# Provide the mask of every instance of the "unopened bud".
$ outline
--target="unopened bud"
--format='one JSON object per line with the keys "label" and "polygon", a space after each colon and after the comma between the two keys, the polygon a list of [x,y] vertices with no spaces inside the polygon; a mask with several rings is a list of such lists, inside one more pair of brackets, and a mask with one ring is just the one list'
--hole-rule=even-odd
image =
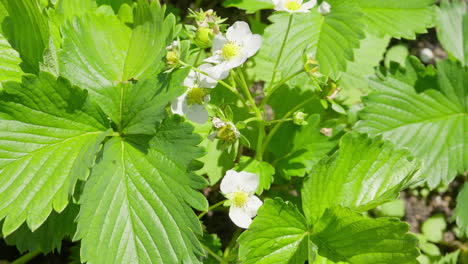
{"label": "unopened bud", "polygon": [[178,52],[174,51],[169,51],[166,56],[166,63],[170,66],[174,66],[178,64],[179,62],[179,56]]}
{"label": "unopened bud", "polygon": [[203,49],[210,48],[212,45],[212,41],[214,36],[213,31],[212,29],[204,27],[201,27],[197,29],[194,41],[197,46]]}
{"label": "unopened bud", "polygon": [[293,120],[294,124],[302,126],[305,125],[309,124],[308,123],[308,122],[304,120],[306,119],[308,115],[302,112],[295,112],[293,115]]}

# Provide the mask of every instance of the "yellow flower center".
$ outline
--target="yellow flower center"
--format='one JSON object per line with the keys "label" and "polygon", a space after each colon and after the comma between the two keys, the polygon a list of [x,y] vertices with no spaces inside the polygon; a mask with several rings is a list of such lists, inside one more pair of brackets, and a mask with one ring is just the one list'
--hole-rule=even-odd
{"label": "yellow flower center", "polygon": [[188,106],[189,105],[197,104],[202,105],[204,101],[204,97],[207,95],[204,89],[202,88],[196,87],[192,87],[188,92],[186,98]]}
{"label": "yellow flower center", "polygon": [[249,197],[248,196],[245,192],[241,191],[236,191],[238,192],[235,192],[231,200],[233,205],[237,207],[242,207],[246,204]]}
{"label": "yellow flower center", "polygon": [[302,5],[302,4],[299,3],[295,0],[290,0],[285,3],[285,8],[291,11],[296,11],[300,9]]}
{"label": "yellow flower center", "polygon": [[222,49],[222,54],[225,60],[230,60],[240,55],[240,46],[232,42],[229,42],[225,44]]}

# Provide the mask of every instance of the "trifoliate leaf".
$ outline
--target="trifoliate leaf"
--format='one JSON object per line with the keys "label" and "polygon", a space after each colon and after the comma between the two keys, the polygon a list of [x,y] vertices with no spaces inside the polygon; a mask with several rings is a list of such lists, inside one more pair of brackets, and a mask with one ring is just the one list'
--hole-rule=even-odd
{"label": "trifoliate leaf", "polygon": [[416,39],[416,33],[424,33],[428,31],[425,29],[432,27],[434,22],[434,16],[435,0],[410,0],[412,1],[402,0],[382,1],[380,0],[355,0],[355,3],[360,6],[364,16],[364,21],[367,26],[369,31],[380,36],[387,35],[396,38]]}
{"label": "trifoliate leaf", "polygon": [[302,190],[303,209],[307,218],[314,224],[326,209],[336,205],[346,206],[361,211],[369,210],[385,202],[397,198],[400,190],[407,185],[418,167],[417,161],[412,160],[407,151],[401,150],[395,150],[391,144],[378,138],[370,139],[366,135],[348,134],[342,137],[339,150],[332,156],[324,159],[312,169],[304,182]]}
{"label": "trifoliate leaf", "polygon": [[345,261],[351,263],[367,264],[384,263],[392,264],[396,263],[407,264],[415,264],[419,262],[415,259],[420,255],[417,247],[418,239],[414,236],[407,233],[409,229],[409,225],[396,219],[390,218],[385,218],[369,219],[344,207],[335,207],[327,209],[323,215],[313,228],[311,239],[318,248],[318,253],[333,261]]}
{"label": "trifoliate leaf", "polygon": [[256,12],[263,9],[272,9],[274,6],[271,0],[226,0],[222,3],[224,7],[235,7],[246,11],[247,14],[255,13]]}
{"label": "trifoliate leaf", "polygon": [[172,14],[163,19],[164,11],[157,0],[148,5],[148,1],[140,0],[135,19],[135,27],[133,31],[129,28],[114,15],[102,14],[91,14],[81,17],[76,17],[62,28],[64,37],[63,48],[59,54],[60,68],[61,74],[69,78],[71,82],[89,90],[92,95],[99,94],[104,87],[110,87],[120,83],[151,78],[160,71],[164,63],[163,59],[165,48],[173,38],[173,33],[175,20]]}
{"label": "trifoliate leaf", "polygon": [[[305,54],[308,54],[318,61],[321,73],[328,75],[335,79],[339,73],[345,71],[347,62],[354,60],[353,50],[359,47],[360,39],[364,38],[363,25],[359,19],[362,15],[357,7],[348,1],[329,1],[333,7],[333,12],[323,17],[315,8],[309,13],[303,14],[297,13],[293,15],[291,27],[284,50],[279,62],[278,70],[284,79],[297,71],[302,69],[303,65],[302,61]],[[286,13],[276,13],[269,18],[273,23],[265,29],[263,44],[258,55],[260,57],[273,58],[275,62],[278,58],[289,21],[290,15]],[[269,74],[264,75],[264,81],[270,81],[274,67],[274,62],[264,71],[269,70]]]}
{"label": "trifoliate leaf", "polygon": [[2,86],[1,82],[2,83],[8,81],[12,81],[21,82],[22,71],[20,67],[21,60],[19,54],[13,49],[11,47],[7,40],[0,33],[0,91]]}
{"label": "trifoliate leaf", "polygon": [[[298,210],[295,205],[277,198],[276,200],[266,199],[264,205],[259,209],[258,214],[250,226],[248,231],[244,232],[239,238],[240,248],[240,258],[243,264],[249,264],[253,263],[258,264],[303,264],[307,257],[309,236],[307,223],[305,218]],[[289,261],[294,258],[296,261]]]}
{"label": "trifoliate leaf", "polygon": [[195,190],[204,186],[188,170],[189,163],[195,158],[199,157],[202,152],[197,146],[200,140],[198,136],[193,135],[191,127],[174,119],[167,119],[157,130],[155,136],[129,136],[124,139],[115,137],[106,143],[102,155],[87,182],[80,201],[81,207],[78,219],[78,229],[74,239],[81,239],[81,260],[92,263],[199,263],[196,256],[204,254],[195,235],[201,235],[201,226],[190,205],[200,210],[207,210],[207,203],[203,195]]}
{"label": "trifoliate leaf", "polygon": [[16,49],[20,54],[23,61],[22,67],[25,72],[34,73],[39,72],[39,64],[42,60],[44,49],[48,46],[49,36],[49,30],[47,18],[46,18],[36,0],[0,0],[8,11],[9,15],[7,27],[3,32],[5,36],[14,49]]}
{"label": "trifoliate leaf", "polygon": [[99,150],[101,142],[108,134],[109,125],[102,113],[96,106],[90,103],[86,92],[70,85],[68,81],[62,78],[56,79],[48,73],[41,73],[39,77],[25,76],[22,83],[7,83],[0,97],[0,199],[0,219],[5,218],[3,230],[4,235],[8,235],[18,228],[26,219],[29,227],[34,231],[45,221],[53,209],[58,212],[64,210],[68,203],[69,197],[73,192],[77,180],[83,180],[87,178],[89,169],[93,165],[95,153]]}
{"label": "trifoliate leaf", "polygon": [[375,70],[375,67],[379,66],[379,63],[382,59],[390,40],[389,37],[378,38],[378,37],[368,34],[364,40],[362,40],[360,47],[355,52],[355,60],[349,63],[347,69],[342,75],[339,82],[340,86],[344,89],[340,93],[340,95],[344,96],[344,103],[352,105],[360,102],[360,96],[369,92],[368,77],[374,74]]}
{"label": "trifoliate leaf", "polygon": [[76,230],[76,225],[74,222],[80,208],[74,204],[69,204],[65,210],[61,213],[52,212],[48,218],[37,230],[32,233],[25,223],[17,230],[4,239],[8,245],[16,245],[16,246],[20,252],[24,252],[28,251],[33,252],[38,250],[45,254],[56,250],[59,252],[61,251],[62,240],[67,237],[72,237]]}
{"label": "trifoliate leaf", "polygon": [[437,36],[440,42],[446,51],[451,54],[460,61],[464,65],[468,65],[468,18],[466,15],[466,5],[465,1],[456,0],[450,2],[443,0],[437,10],[437,17],[436,22],[437,32]]}
{"label": "trifoliate leaf", "polygon": [[448,184],[456,176],[457,172],[462,173],[468,169],[468,152],[465,146],[468,144],[468,93],[468,74],[460,65],[455,62],[449,60],[438,63],[438,87],[440,91],[431,89],[418,94],[413,87],[402,81],[398,80],[392,75],[371,79],[371,87],[376,91],[364,99],[366,107],[360,113],[362,120],[357,123],[356,129],[374,135],[382,135],[391,141],[398,147],[405,147],[411,150],[412,154],[423,161],[421,174],[427,177],[427,182],[432,189],[441,183]]}
{"label": "trifoliate leaf", "polygon": [[457,198],[457,205],[454,211],[454,216],[453,216],[456,221],[458,226],[461,230],[461,233],[468,235],[468,183],[465,183],[462,189],[458,195]]}
{"label": "trifoliate leaf", "polygon": [[261,194],[265,190],[269,189],[273,180],[273,176],[275,173],[275,168],[268,163],[263,161],[259,161],[253,158],[248,157],[243,155],[240,160],[238,165],[236,167],[236,171],[245,171],[253,173],[259,176],[259,185],[256,192],[257,194]]}

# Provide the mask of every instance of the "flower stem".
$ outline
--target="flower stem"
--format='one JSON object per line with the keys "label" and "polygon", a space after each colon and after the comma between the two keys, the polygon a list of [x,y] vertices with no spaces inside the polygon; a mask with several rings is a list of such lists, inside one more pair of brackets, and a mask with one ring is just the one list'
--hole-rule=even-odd
{"label": "flower stem", "polygon": [[227,263],[225,259],[218,255],[214,252],[208,247],[206,245],[202,244],[202,246],[208,253],[210,255],[218,261],[223,264]]}
{"label": "flower stem", "polygon": [[29,261],[33,259],[41,253],[40,249],[35,251],[29,252],[26,254],[17,259],[10,264],[24,264],[29,263]]}
{"label": "flower stem", "polygon": [[263,107],[268,101],[273,93],[284,84],[304,71],[302,69],[294,73],[288,77],[282,80],[270,90],[268,92],[265,96],[261,103],[261,107]]}
{"label": "flower stem", "polygon": [[209,207],[207,211],[203,212],[198,215],[198,219],[200,219],[210,211],[220,206],[225,203],[226,200],[223,200]]}
{"label": "flower stem", "polygon": [[265,90],[268,91],[269,91],[273,84],[277,73],[277,69],[280,61],[286,44],[288,39],[289,34],[293,19],[293,14],[291,14],[289,18],[289,20],[284,38],[280,49],[279,54],[273,69],[273,72],[268,89]]}
{"label": "flower stem", "polygon": [[[263,146],[261,152],[262,156],[264,152],[266,148],[266,147],[269,143],[275,134],[277,132],[284,122],[280,122],[275,125],[274,126],[266,138],[262,146]],[[306,100],[299,104],[283,116],[282,120],[286,120],[287,119],[298,110],[304,106],[308,103],[317,98],[313,97],[310,97],[310,98]]]}

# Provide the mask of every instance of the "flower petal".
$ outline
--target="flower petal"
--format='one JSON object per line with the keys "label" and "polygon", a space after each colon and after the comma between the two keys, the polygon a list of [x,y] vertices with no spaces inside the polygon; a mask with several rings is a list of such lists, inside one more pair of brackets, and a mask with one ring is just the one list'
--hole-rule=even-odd
{"label": "flower petal", "polygon": [[301,6],[300,11],[307,11],[314,7],[315,6],[317,1],[315,0],[311,0],[305,3]]}
{"label": "flower petal", "polygon": [[248,199],[244,209],[251,218],[255,217],[257,214],[258,209],[262,206],[263,202],[256,196],[255,195],[250,197]]}
{"label": "flower petal", "polygon": [[199,66],[199,70],[208,74],[208,76],[204,74],[200,74],[200,87],[205,88],[215,88],[218,82],[214,77],[213,68],[214,66],[210,64],[206,63]]}
{"label": "flower petal", "polygon": [[238,173],[239,185],[239,189],[243,191],[251,194],[255,193],[256,190],[259,184],[259,178],[257,174],[252,173],[248,172],[242,171]]}
{"label": "flower petal", "polygon": [[189,106],[188,106],[185,112],[185,116],[191,121],[199,124],[203,124],[207,122],[209,118],[208,113],[207,111],[203,105],[194,104]]}
{"label": "flower petal", "polygon": [[193,70],[191,70],[188,75],[184,80],[183,85],[190,88],[194,87],[194,86],[196,82],[197,77],[197,73]]}
{"label": "flower petal", "polygon": [[249,26],[247,22],[241,21],[237,21],[231,26],[227,29],[226,36],[229,41],[238,43],[242,43],[244,39],[250,37],[252,34]]}
{"label": "flower petal", "polygon": [[206,62],[217,64],[221,63],[222,61],[223,63],[223,58],[222,56],[218,54],[214,54],[213,56],[209,57],[204,60]]}
{"label": "flower petal", "polygon": [[224,45],[227,41],[227,39],[223,36],[220,34],[218,34],[214,36],[213,41],[213,51],[223,50],[222,49]]}
{"label": "flower petal", "polygon": [[218,80],[221,80],[227,78],[229,74],[231,69],[226,61],[223,61],[223,62],[215,66],[210,69],[208,73],[214,78]]}
{"label": "flower petal", "polygon": [[184,93],[184,94],[173,100],[171,104],[171,111],[175,114],[177,114],[183,116],[184,114],[184,106],[187,93]]}
{"label": "flower petal", "polygon": [[229,216],[234,224],[238,226],[239,227],[247,229],[250,225],[252,221],[252,220],[249,215],[244,209],[239,207],[231,206],[229,212]]}
{"label": "flower petal", "polygon": [[256,34],[252,35],[245,39],[244,44],[244,51],[247,56],[250,57],[256,54],[260,48],[262,44],[262,38],[260,35]]}
{"label": "flower petal", "polygon": [[220,191],[225,195],[235,192],[238,190],[239,182],[238,174],[236,171],[232,170],[228,170],[225,175],[221,182],[220,187]]}

